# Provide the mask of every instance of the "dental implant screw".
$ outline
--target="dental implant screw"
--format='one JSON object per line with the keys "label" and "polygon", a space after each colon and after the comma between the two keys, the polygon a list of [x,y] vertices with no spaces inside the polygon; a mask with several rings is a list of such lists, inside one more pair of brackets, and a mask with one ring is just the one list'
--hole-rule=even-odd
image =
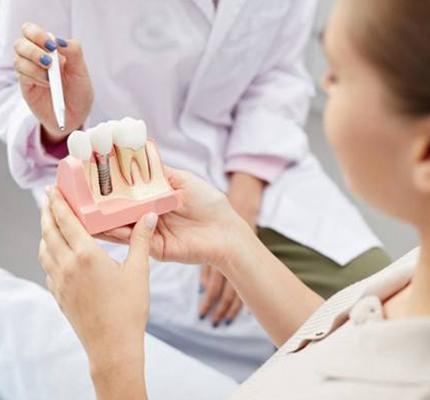
{"label": "dental implant screw", "polygon": [[106,196],[112,193],[113,190],[110,170],[109,157],[108,155],[104,155],[96,154],[98,174],[100,191],[103,196]]}

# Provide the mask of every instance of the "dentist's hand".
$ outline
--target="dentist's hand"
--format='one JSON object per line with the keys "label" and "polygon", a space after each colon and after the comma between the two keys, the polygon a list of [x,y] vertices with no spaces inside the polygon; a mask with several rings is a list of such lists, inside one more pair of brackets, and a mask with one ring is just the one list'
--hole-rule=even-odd
{"label": "dentist's hand", "polygon": [[[209,265],[203,266],[201,277],[201,289],[203,292],[203,297],[199,308],[200,317],[203,318],[211,312],[212,323],[215,328],[224,320],[227,325],[230,325],[237,316],[242,308],[243,304],[239,296],[233,287],[217,269]],[[255,177],[245,173],[238,172],[231,174],[228,195],[228,199],[234,209],[249,225],[256,232],[257,230],[257,220],[260,210],[265,182]]]}
{"label": "dentist's hand", "polygon": [[148,263],[149,243],[157,222],[157,215],[150,214],[142,218],[136,225],[131,234],[129,254],[125,262],[120,264],[111,259],[107,254],[86,231],[56,189],[52,189],[49,194],[49,205],[44,207],[41,218],[42,234],[39,256],[42,265],[47,274],[47,283],[50,290],[54,295],[62,310],[73,326],[88,354],[93,371],[117,366],[127,362],[135,362],[137,366],[143,365],[143,338],[149,311],[149,270]]}
{"label": "dentist's hand", "polygon": [[[15,68],[18,75],[21,88],[24,98],[35,116],[40,121],[45,141],[53,143],[63,141],[72,131],[81,127],[89,115],[94,98],[91,82],[80,45],[76,40],[66,40],[58,38],[54,41],[41,27],[32,23],[25,23],[22,28],[23,37],[17,40],[15,44],[16,57],[15,62]],[[66,123],[65,132],[59,131],[53,110],[47,71],[53,62],[50,53],[56,49],[59,51],[66,108]]]}

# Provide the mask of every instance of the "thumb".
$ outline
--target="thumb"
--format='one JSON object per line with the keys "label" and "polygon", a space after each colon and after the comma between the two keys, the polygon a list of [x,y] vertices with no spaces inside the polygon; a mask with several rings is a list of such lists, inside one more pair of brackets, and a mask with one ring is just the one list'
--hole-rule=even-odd
{"label": "thumb", "polygon": [[154,213],[149,213],[151,214],[144,215],[135,226],[131,235],[130,244],[128,255],[125,264],[133,268],[137,268],[149,257],[149,253],[150,241],[155,229],[158,220],[158,216]]}

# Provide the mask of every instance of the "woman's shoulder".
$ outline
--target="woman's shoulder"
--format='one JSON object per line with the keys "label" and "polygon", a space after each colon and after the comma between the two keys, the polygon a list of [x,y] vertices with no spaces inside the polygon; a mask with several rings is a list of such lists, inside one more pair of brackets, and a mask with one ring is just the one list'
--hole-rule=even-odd
{"label": "woman's shoulder", "polygon": [[367,296],[375,296],[382,300],[386,299],[399,290],[409,282],[412,276],[419,254],[419,249],[414,249],[383,270],[372,276],[356,283],[344,289],[333,296],[320,307],[285,344],[280,350],[281,353],[290,353],[299,350],[309,342],[323,339],[329,335],[341,324],[347,319],[353,307],[362,299]]}

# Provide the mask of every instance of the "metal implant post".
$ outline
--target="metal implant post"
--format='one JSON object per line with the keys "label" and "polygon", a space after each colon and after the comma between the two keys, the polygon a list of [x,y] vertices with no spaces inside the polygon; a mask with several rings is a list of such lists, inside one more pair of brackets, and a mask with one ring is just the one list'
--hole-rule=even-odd
{"label": "metal implant post", "polygon": [[113,189],[112,184],[112,180],[110,172],[109,155],[101,155],[97,153],[95,154],[97,163],[98,175],[100,191],[103,196],[106,196],[112,193]]}

